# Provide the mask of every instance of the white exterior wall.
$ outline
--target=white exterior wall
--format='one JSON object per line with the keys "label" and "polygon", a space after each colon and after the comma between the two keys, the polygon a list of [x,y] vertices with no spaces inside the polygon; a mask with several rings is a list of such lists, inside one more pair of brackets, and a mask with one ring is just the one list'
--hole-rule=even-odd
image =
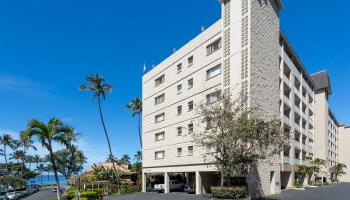
{"label": "white exterior wall", "polygon": [[[200,104],[206,99],[206,95],[221,89],[221,74],[208,80],[205,74],[207,70],[221,63],[222,50],[220,49],[207,57],[206,46],[213,42],[221,37],[221,22],[219,21],[206,30],[197,37],[157,66],[143,77],[143,139],[144,143],[143,150],[144,161],[143,166],[146,172],[153,172],[155,167],[157,172],[162,172],[169,171],[167,167],[172,167],[176,166],[178,172],[188,171],[193,166],[197,166],[204,163],[202,156],[203,151],[194,145],[192,136],[188,134],[187,125],[193,122],[194,126],[194,134],[202,129],[201,122],[201,118],[198,118],[196,109],[188,113],[188,102],[193,101],[195,106]],[[165,130],[165,140],[159,142],[155,141],[155,134]],[[155,160],[155,151],[165,151],[165,159],[159,160]],[[165,75],[165,82],[155,88],[155,79],[162,75]],[[155,97],[164,93],[165,95],[165,101],[155,106]],[[165,120],[159,123],[155,123],[155,116],[161,113],[165,113]],[[187,150],[188,146],[194,146],[194,152],[193,156],[187,156]],[[194,57],[194,64],[188,68],[187,59],[192,56]],[[193,77],[193,88],[187,89],[187,81]],[[177,136],[177,127],[183,126],[183,136]],[[177,157],[177,148],[183,148],[183,157]],[[177,117],[177,107],[182,105],[182,115]],[[182,83],[182,93],[177,95],[177,86]],[[177,67],[178,63],[182,63],[182,72],[178,74]],[[185,167],[177,167],[179,166],[187,166]]]}
{"label": "white exterior wall", "polygon": [[343,176],[338,179],[342,182],[350,182],[350,139],[350,127],[348,126],[342,126],[338,128],[339,134],[339,162],[345,164],[347,167],[346,171],[346,175]]}

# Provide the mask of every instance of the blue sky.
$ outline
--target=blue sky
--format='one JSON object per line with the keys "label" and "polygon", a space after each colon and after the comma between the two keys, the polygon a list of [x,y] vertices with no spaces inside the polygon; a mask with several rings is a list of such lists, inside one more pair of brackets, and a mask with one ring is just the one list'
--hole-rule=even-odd
{"label": "blue sky", "polygon": [[[126,153],[133,155],[139,148],[137,132],[137,120],[132,118],[125,106],[132,97],[141,96],[141,78],[144,61],[149,67],[160,62],[170,54],[173,48],[179,48],[198,34],[202,26],[208,27],[220,18],[220,6],[217,0],[181,0],[173,1],[153,0],[116,1],[68,0],[55,1],[37,0],[17,0],[15,1],[1,1],[0,9],[0,133],[8,132],[14,135],[25,127],[28,120],[35,118],[45,121],[54,116],[62,119],[73,126],[82,134],[79,145],[86,153],[90,163],[106,160],[107,148],[98,116],[96,102],[91,102],[91,94],[81,93],[78,89],[80,84],[84,83],[87,75],[95,73],[101,73],[108,82],[114,86],[114,90],[103,104],[107,126],[110,132],[113,150],[118,157]],[[350,15],[347,9],[350,5],[348,0],[337,0],[337,3],[332,3],[328,0],[310,0],[306,1],[284,0],[285,8],[281,15],[281,26],[309,72],[313,73],[325,69],[329,70],[333,87],[333,94],[330,100],[332,109],[341,122],[350,123],[348,100],[350,96],[348,92],[350,72],[348,52],[350,30],[349,21]],[[42,155],[47,153],[41,149],[37,153]]]}

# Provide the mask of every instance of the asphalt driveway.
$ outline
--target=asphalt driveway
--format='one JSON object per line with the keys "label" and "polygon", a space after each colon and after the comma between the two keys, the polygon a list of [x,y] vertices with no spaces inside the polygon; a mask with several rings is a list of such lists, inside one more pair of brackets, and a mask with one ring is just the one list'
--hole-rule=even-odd
{"label": "asphalt driveway", "polygon": [[210,196],[200,195],[189,194],[179,193],[172,193],[168,194],[160,193],[135,193],[137,194],[133,194],[122,196],[105,198],[108,200],[211,200],[211,198]]}
{"label": "asphalt driveway", "polygon": [[52,192],[52,188],[42,188],[40,191],[32,195],[25,198],[23,199],[26,200],[46,200],[52,197],[55,197],[56,195],[56,193]]}
{"label": "asphalt driveway", "polygon": [[315,188],[308,188],[304,191],[290,190],[282,192],[282,194],[276,195],[271,197],[270,199],[273,200],[350,200],[350,183],[341,183],[337,184],[332,184],[328,186],[321,187]]}
{"label": "asphalt driveway", "polygon": [[[327,186],[316,188],[309,188],[304,191],[291,190],[285,191],[281,194],[272,196],[265,199],[272,200],[350,200],[350,183],[340,183],[338,184],[334,184]],[[150,193],[138,193],[124,196],[120,196],[105,198],[108,200],[211,200],[211,196],[201,196],[189,194],[177,193],[166,194]]]}

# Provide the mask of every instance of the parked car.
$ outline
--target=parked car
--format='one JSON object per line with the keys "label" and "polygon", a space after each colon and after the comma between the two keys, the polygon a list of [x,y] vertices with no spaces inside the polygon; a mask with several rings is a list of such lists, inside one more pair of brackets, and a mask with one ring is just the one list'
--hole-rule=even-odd
{"label": "parked car", "polygon": [[[169,182],[170,186],[169,187],[170,191],[174,191],[174,190],[178,191],[182,191],[185,187],[185,184],[183,183],[181,183],[175,180],[170,180]],[[158,184],[154,185],[154,191],[160,192],[164,192],[165,188],[165,185],[163,184]]]}
{"label": "parked car", "polygon": [[0,200],[6,200],[6,196],[0,196]]}
{"label": "parked car", "polygon": [[18,200],[21,196],[21,192],[17,192],[19,191],[15,192],[15,195]]}
{"label": "parked car", "polygon": [[189,194],[193,194],[196,193],[196,188],[195,190],[194,184],[188,184],[186,185],[185,186],[185,187],[184,191]]}
{"label": "parked car", "polygon": [[17,196],[16,198],[16,193],[14,192],[8,192],[10,193],[6,193],[5,196],[7,200],[17,200],[18,198]]}

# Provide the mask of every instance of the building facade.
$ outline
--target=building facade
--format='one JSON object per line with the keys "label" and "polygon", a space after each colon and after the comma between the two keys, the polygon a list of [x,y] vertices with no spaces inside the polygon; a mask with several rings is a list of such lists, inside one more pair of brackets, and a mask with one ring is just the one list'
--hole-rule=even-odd
{"label": "building facade", "polygon": [[[308,157],[314,157],[322,154],[323,158],[330,158],[330,164],[337,162],[337,146],[326,147],[316,150],[315,146],[323,144],[327,145],[326,141],[317,142],[318,121],[317,108],[319,93],[312,76],[310,76],[285,36],[280,30],[279,13],[283,7],[281,1],[277,0],[260,1],[256,0],[220,0],[222,7],[222,18],[143,76],[143,181],[143,191],[152,186],[147,177],[158,175],[162,177],[166,193],[170,191],[169,180],[182,174],[186,182],[195,185],[196,194],[208,193],[210,186],[220,183],[220,175],[214,165],[205,161],[202,155],[210,152],[211,148],[197,147],[193,141],[193,135],[202,131],[205,127],[195,107],[206,101],[213,101],[218,94],[230,94],[234,98],[244,95],[248,97],[241,105],[245,107],[258,106],[262,108],[267,117],[280,116],[284,128],[290,132],[290,141],[286,142],[284,150],[280,155],[269,159],[269,163],[259,163],[256,170],[247,177],[247,181],[252,194],[258,197],[279,193],[283,189],[292,187],[297,177],[296,173],[299,165],[309,165]],[[323,128],[328,131],[328,122],[333,120],[327,109],[321,116],[327,118]],[[331,157],[327,157],[328,149],[332,150]],[[333,124],[337,124],[334,117]],[[337,134],[335,129],[332,133]]]}
{"label": "building facade", "polygon": [[350,182],[350,139],[350,126],[341,125],[338,129],[339,133],[339,162],[345,164],[347,167],[347,169],[345,169],[346,174],[343,176],[339,177],[339,181],[344,182]]}

